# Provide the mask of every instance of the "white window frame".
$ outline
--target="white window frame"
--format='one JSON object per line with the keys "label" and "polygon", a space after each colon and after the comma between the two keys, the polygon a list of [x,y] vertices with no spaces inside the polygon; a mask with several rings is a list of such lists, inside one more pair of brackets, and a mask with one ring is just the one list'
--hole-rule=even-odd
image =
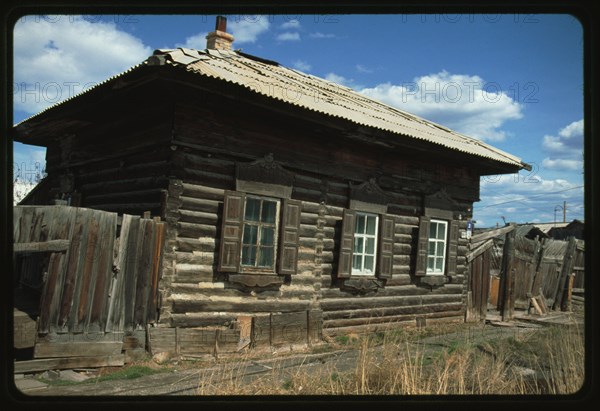
{"label": "white window frame", "polygon": [[[242,227],[242,234],[240,246],[240,272],[275,272],[277,263],[277,254],[279,246],[278,241],[279,241],[280,215],[281,199],[276,198],[252,195],[246,195],[243,208]],[[243,256],[244,242],[243,244],[244,232],[247,225],[258,227],[257,232],[257,243],[261,244],[261,228],[264,224],[259,222],[249,221],[245,219],[246,209],[248,199],[254,199],[271,201],[276,203],[273,245],[273,267],[257,266],[260,256],[260,245],[258,248],[255,265],[249,265],[243,264]],[[269,223],[265,225],[270,226],[274,224]]]}
{"label": "white window frame", "polygon": [[[356,253],[354,250],[354,243],[353,246],[353,253],[351,273],[352,275],[363,276],[375,276],[377,265],[378,237],[379,219],[379,215],[371,213],[357,212],[355,217],[354,240],[355,243],[358,238],[363,238],[363,244],[362,253]],[[366,230],[366,217],[375,217],[375,234],[357,233],[356,228],[358,224],[358,218],[365,217],[365,232]],[[365,271],[364,265],[365,261],[365,256],[373,256],[373,271],[371,272]],[[373,254],[366,254],[366,245],[369,238],[374,238],[374,250]],[[354,268],[354,256],[358,254],[362,256],[362,266],[360,270]]]}
{"label": "white window frame", "polygon": [[[429,225],[429,230],[431,230],[431,225],[436,223],[436,226],[440,224],[444,226],[444,239],[442,240],[436,238],[432,238],[428,233],[427,257],[426,266],[426,275],[445,275],[448,240],[448,221],[445,220],[431,219]],[[435,271],[436,260],[442,259],[442,266],[441,271]],[[433,255],[429,254],[429,249],[432,242],[437,243]],[[429,269],[429,262],[430,258],[434,258],[434,270]],[[437,256],[436,251],[440,245],[440,243],[443,251],[442,256]],[[440,228],[436,227],[436,234],[438,228]]]}

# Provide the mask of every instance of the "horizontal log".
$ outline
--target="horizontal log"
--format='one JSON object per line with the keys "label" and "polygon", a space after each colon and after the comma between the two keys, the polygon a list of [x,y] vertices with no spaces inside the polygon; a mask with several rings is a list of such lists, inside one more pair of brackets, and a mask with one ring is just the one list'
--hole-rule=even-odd
{"label": "horizontal log", "polygon": [[411,273],[411,269],[409,265],[398,265],[394,264],[392,268],[392,273],[395,274],[409,274]]}
{"label": "horizontal log", "polygon": [[213,277],[216,272],[216,267],[212,265],[188,264],[183,264],[177,263],[175,269],[174,282],[184,282],[186,283],[193,282],[212,281]]}
{"label": "horizontal log", "polygon": [[394,243],[393,248],[394,255],[395,254],[406,255],[410,255],[412,252],[412,247],[410,244],[398,243]]}
{"label": "horizontal log", "polygon": [[179,209],[185,209],[195,211],[201,211],[211,213],[218,213],[220,206],[223,203],[215,200],[199,199],[185,196],[181,195],[180,198],[181,204]]}
{"label": "horizontal log", "polygon": [[118,203],[86,205],[85,206],[92,209],[117,212],[121,213],[125,212],[135,214],[141,214],[146,211],[151,210],[160,210],[161,206],[161,202],[144,202],[136,203],[132,202],[130,203]]}
{"label": "horizontal log", "polygon": [[70,240],[51,240],[43,242],[17,243],[13,243],[13,249],[15,253],[30,252],[60,252],[68,250],[70,244]]}
{"label": "horizontal log", "polygon": [[419,223],[419,217],[413,216],[394,215],[394,219],[396,224],[396,228],[399,225],[404,225],[414,227],[418,227]]}
{"label": "horizontal log", "polygon": [[181,209],[179,212],[179,221],[188,223],[207,224],[216,226],[219,219],[219,215],[215,213],[211,213]]}
{"label": "horizontal log", "polygon": [[215,260],[214,246],[207,251],[201,252],[203,251],[185,252],[179,251],[175,252],[175,259],[177,263],[188,264],[213,265]]}
{"label": "horizontal log", "polygon": [[177,233],[178,237],[192,238],[207,237],[215,237],[217,232],[217,228],[213,225],[192,223],[184,222],[177,222]]}
{"label": "horizontal log", "polygon": [[173,313],[170,318],[170,323],[172,327],[198,327],[221,326],[228,327],[235,321],[237,317],[246,314],[244,313],[184,313],[186,314]]}
{"label": "horizontal log", "polygon": [[118,200],[132,201],[137,198],[141,197],[147,199],[158,198],[161,194],[164,188],[159,187],[155,188],[128,191],[124,192],[111,192],[85,196],[85,201],[87,204],[114,203]]}
{"label": "horizontal log", "polygon": [[394,240],[396,243],[400,243],[411,244],[413,240],[413,236],[409,234],[400,234],[396,233],[395,235],[394,233]]}
{"label": "horizontal log", "polygon": [[161,188],[166,188],[169,180],[166,176],[163,175],[159,176],[134,178],[130,178],[119,180],[108,180],[92,183],[86,183],[81,185],[82,192],[106,192],[125,191],[131,187],[142,188],[150,188],[154,187]]}
{"label": "horizontal log", "polygon": [[290,312],[307,310],[311,304],[311,300],[301,300],[295,301],[281,300],[262,300],[257,298],[249,299],[223,300],[215,298],[210,300],[198,299],[191,299],[181,300],[174,298],[172,304],[173,313],[212,312],[245,312],[249,313],[268,312]]}
{"label": "horizontal log", "polygon": [[224,190],[222,189],[205,186],[203,185],[193,184],[186,182],[182,182],[183,190],[183,195],[189,197],[193,197],[202,199],[206,199],[218,201],[223,201],[224,197]]}
{"label": "horizontal log", "polygon": [[410,274],[393,274],[392,278],[387,280],[386,283],[386,288],[389,287],[395,286],[406,285],[411,284],[411,278]]}
{"label": "horizontal log", "polygon": [[192,252],[196,251],[201,252],[213,252],[218,249],[219,243],[220,243],[219,239],[211,238],[200,238],[196,239],[188,238],[177,238],[176,243],[177,251],[186,252]]}
{"label": "horizontal log", "polygon": [[114,356],[120,354],[123,345],[122,341],[114,342],[97,342],[90,341],[86,342],[61,342],[57,343],[47,342],[37,342],[34,348],[34,358],[50,358],[71,357],[94,356]]}
{"label": "horizontal log", "polygon": [[347,298],[327,298],[323,297],[321,301],[321,307],[324,312],[327,311],[342,310],[347,309],[350,304],[354,309],[367,308],[374,308],[400,306],[417,305],[421,304],[421,295],[410,295],[419,292],[414,286],[412,289],[407,288],[406,291],[407,295],[400,295],[392,297],[354,297],[346,292]]}
{"label": "horizontal log", "polygon": [[354,315],[354,318],[345,318],[331,319],[323,312],[324,320],[323,324],[324,328],[353,326],[357,325],[382,323],[406,320],[408,315],[413,317],[418,314],[426,314],[436,312],[455,312],[461,308],[461,304],[435,304],[433,305],[409,306],[396,308],[388,310],[389,314],[380,314],[376,312],[372,312],[360,313],[363,315],[358,317],[358,313],[350,313],[347,315]]}
{"label": "horizontal log", "polygon": [[55,370],[83,368],[114,367],[123,366],[125,357],[123,354],[106,356],[84,356],[61,358],[52,358],[23,361],[16,361],[14,364],[14,374],[29,373],[48,370]]}
{"label": "horizontal log", "polygon": [[418,229],[418,226],[409,225],[401,224],[395,224],[395,234],[404,234],[412,236],[413,232]]}

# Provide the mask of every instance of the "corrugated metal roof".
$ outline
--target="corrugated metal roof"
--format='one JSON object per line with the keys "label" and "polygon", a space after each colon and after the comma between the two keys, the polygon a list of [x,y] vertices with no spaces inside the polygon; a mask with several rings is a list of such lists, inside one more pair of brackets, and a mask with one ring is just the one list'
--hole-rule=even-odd
{"label": "corrugated metal roof", "polygon": [[[275,62],[255,57],[239,52],[227,50],[197,50],[184,48],[156,50],[153,55],[143,62],[118,75],[112,77],[85,91],[86,93],[107,82],[146,65],[172,65],[196,74],[229,82],[246,88],[256,93],[316,112],[350,121],[356,124],[390,132],[403,137],[413,138],[441,145],[450,149],[489,159],[521,168],[528,167],[517,157],[489,145],[477,139],[460,134],[445,127],[377,101],[361,94],[352,89],[303,72],[282,66]],[[25,120],[21,124],[58,105],[63,104],[65,100]]]}
{"label": "corrugated metal roof", "polygon": [[168,50],[157,50],[154,54],[165,58],[165,63],[180,66],[191,72],[236,84],[268,97],[330,116],[342,118],[357,124],[441,145],[450,149],[520,167],[525,167],[519,158],[489,145],[479,140],[464,135],[432,122],[377,101],[361,94],[350,88],[330,82],[324,79],[260,59],[228,50],[206,50],[202,51],[183,48]]}

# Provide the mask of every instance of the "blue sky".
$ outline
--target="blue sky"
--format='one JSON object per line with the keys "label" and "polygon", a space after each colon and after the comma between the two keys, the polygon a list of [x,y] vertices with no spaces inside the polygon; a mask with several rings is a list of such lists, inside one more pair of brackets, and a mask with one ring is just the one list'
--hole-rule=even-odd
{"label": "blue sky", "polygon": [[[474,205],[474,218],[480,228],[508,222],[548,222],[562,219],[562,202],[567,201],[567,221],[583,218],[583,31],[579,22],[570,15],[517,14],[431,14],[424,15],[228,15],[228,29],[235,37],[234,48],[349,86],[364,94],[485,141],[533,165],[533,171],[512,175],[484,177],[481,181],[481,201]],[[14,36],[14,123],[19,122],[47,107],[87,88],[144,60],[154,49],[180,47],[205,48],[205,35],[214,28],[215,16],[96,15],[92,16],[26,16],[15,25]],[[14,143],[15,171],[24,174],[44,163],[45,149]]]}

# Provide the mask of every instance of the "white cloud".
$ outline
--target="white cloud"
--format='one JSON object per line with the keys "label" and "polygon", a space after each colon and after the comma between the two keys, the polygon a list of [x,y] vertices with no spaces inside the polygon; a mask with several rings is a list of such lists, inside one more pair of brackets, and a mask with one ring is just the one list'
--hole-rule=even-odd
{"label": "white cloud", "polygon": [[198,49],[202,50],[206,48],[206,37],[208,34],[207,32],[203,32],[186,38],[185,43],[181,44],[180,43],[176,44],[176,47],[182,47],[194,49]]}
{"label": "white cloud", "polygon": [[[481,201],[474,204],[474,219],[493,226],[496,222],[503,224],[501,217],[505,216],[506,220],[520,223],[537,221],[548,222],[554,220],[554,209],[556,205],[562,205],[564,200],[568,205],[567,219],[583,218],[583,207],[575,208],[574,204],[581,204],[583,200],[583,191],[582,182],[574,182],[563,178],[553,179],[546,179],[539,175],[535,168],[532,172],[523,171],[519,174],[496,176],[485,176],[481,178]],[[486,226],[478,223],[479,227]]]}
{"label": "white cloud", "polygon": [[569,139],[575,137],[579,137],[583,137],[584,125],[583,119],[578,121],[573,122],[559,131],[559,136]]}
{"label": "white cloud", "polygon": [[312,66],[308,63],[306,61],[300,60],[296,60],[292,65],[294,68],[300,71],[306,72],[311,70]]}
{"label": "white cloud", "polygon": [[393,106],[441,124],[461,133],[484,140],[493,141],[502,141],[506,138],[506,134],[501,128],[506,121],[523,118],[522,106],[496,87],[488,84],[481,77],[461,74],[450,74],[446,70],[438,73],[417,77],[413,81],[399,84],[383,83],[371,88],[366,88],[359,91],[364,94]]}
{"label": "white cloud", "polygon": [[582,170],[583,166],[583,120],[579,120],[571,123],[558,131],[557,136],[545,135],[542,140],[542,146],[551,156],[544,159],[542,163],[544,167],[557,170]]}
{"label": "white cloud", "polygon": [[245,18],[238,21],[233,21],[228,24],[228,29],[234,37],[236,43],[255,43],[257,40],[259,35],[269,30],[270,24],[267,17],[259,15],[249,19]]}
{"label": "white cloud", "polygon": [[280,25],[280,28],[283,29],[297,29],[301,27],[299,20],[293,19],[292,19]]}
{"label": "white cloud", "polygon": [[559,159],[544,158],[542,163],[543,167],[550,169],[565,170],[571,170],[575,171],[583,169],[583,160],[566,159],[562,159],[558,158]]}
{"label": "white cloud", "polygon": [[309,37],[318,39],[329,38],[335,38],[336,36],[336,35],[332,33],[327,33],[315,32],[309,34]]}
{"label": "white cloud", "polygon": [[371,73],[374,71],[370,69],[360,64],[357,64],[355,67],[358,72],[363,73]]}
{"label": "white cloud", "polygon": [[120,30],[111,22],[90,22],[80,16],[48,16],[44,18],[34,19],[29,16],[18,21],[14,28],[14,108],[32,114],[74,95],[146,59],[153,51],[139,39]]}
{"label": "white cloud", "polygon": [[300,38],[300,34],[297,32],[285,32],[280,34],[275,38],[279,41],[298,41],[302,38]]}

